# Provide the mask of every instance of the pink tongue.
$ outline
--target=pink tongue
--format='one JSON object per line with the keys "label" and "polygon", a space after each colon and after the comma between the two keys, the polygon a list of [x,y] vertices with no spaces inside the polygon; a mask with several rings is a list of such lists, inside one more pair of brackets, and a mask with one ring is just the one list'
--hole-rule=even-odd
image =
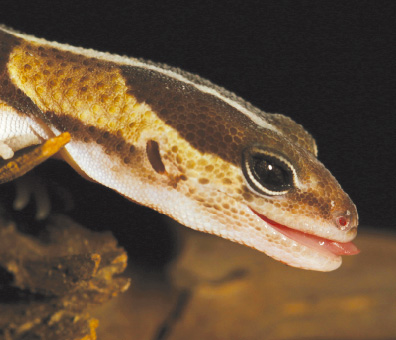
{"label": "pink tongue", "polygon": [[319,251],[327,250],[336,255],[356,255],[361,251],[351,242],[343,243],[322,238],[321,237],[309,234],[293,229],[289,228],[269,219],[265,216],[253,211],[261,218],[268,223],[275,229],[286,236],[298,242],[299,243],[315,249]]}

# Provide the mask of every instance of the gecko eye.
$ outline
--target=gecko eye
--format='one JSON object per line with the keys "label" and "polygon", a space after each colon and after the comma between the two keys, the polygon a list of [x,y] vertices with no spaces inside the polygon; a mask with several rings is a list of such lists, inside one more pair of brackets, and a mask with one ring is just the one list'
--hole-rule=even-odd
{"label": "gecko eye", "polygon": [[294,168],[291,166],[290,162],[280,156],[268,151],[262,149],[258,147],[251,147],[244,150],[242,158],[242,168],[244,176],[248,184],[253,190],[262,195],[280,195],[285,194],[288,192],[294,187],[295,183],[294,179],[296,175]]}

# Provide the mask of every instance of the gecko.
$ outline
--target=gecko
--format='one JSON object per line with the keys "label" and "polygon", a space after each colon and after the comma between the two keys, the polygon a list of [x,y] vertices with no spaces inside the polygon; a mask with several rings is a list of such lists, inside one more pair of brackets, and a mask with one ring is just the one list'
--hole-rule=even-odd
{"label": "gecko", "polygon": [[[48,41],[0,26],[0,157],[4,163],[0,171],[0,183],[19,177],[54,154],[65,161],[84,177],[114,190],[128,199],[167,215],[190,228],[222,237],[258,250],[287,265],[310,270],[331,271],[341,266],[343,255],[353,255],[360,252],[352,242],[357,233],[358,217],[356,206],[332,175],[318,159],[316,141],[303,127],[284,115],[266,113],[230,92],[200,77],[170,66]],[[15,152],[27,149],[22,157]]]}

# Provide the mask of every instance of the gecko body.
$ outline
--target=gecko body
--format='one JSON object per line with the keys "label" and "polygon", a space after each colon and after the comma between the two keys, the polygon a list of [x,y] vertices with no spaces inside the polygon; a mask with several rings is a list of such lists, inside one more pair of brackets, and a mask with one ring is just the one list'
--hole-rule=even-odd
{"label": "gecko body", "polygon": [[341,263],[341,255],[355,254],[357,250],[350,241],[355,237],[358,223],[356,207],[331,174],[318,160],[315,141],[302,127],[283,115],[264,113],[235,95],[197,76],[167,66],[47,41],[0,27],[0,158],[12,160],[15,151],[36,144],[40,145],[64,132],[70,133],[70,139],[59,155],[83,176],[111,188],[131,200],[159,211],[194,229],[210,233],[253,247],[289,265],[307,269],[326,271],[336,269]]}

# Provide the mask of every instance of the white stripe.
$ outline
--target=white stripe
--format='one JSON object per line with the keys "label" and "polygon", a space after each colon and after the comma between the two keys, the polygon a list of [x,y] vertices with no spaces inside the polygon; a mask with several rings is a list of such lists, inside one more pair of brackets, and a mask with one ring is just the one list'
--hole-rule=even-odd
{"label": "white stripe", "polygon": [[275,127],[269,123],[263,118],[234,101],[229,98],[225,97],[214,89],[204,85],[197,84],[187,79],[181,75],[169,70],[164,69],[158,66],[147,64],[137,59],[104,52],[100,52],[92,49],[87,49],[59,43],[55,42],[49,42],[44,39],[34,37],[30,35],[15,33],[4,28],[0,28],[5,31],[14,35],[30,41],[36,42],[40,44],[55,47],[61,50],[68,51],[83,55],[88,57],[100,59],[121,64],[134,66],[155,71],[185,83],[193,86],[203,92],[214,96],[225,102],[248,117],[252,121],[261,127],[269,129],[281,134],[281,132]]}

